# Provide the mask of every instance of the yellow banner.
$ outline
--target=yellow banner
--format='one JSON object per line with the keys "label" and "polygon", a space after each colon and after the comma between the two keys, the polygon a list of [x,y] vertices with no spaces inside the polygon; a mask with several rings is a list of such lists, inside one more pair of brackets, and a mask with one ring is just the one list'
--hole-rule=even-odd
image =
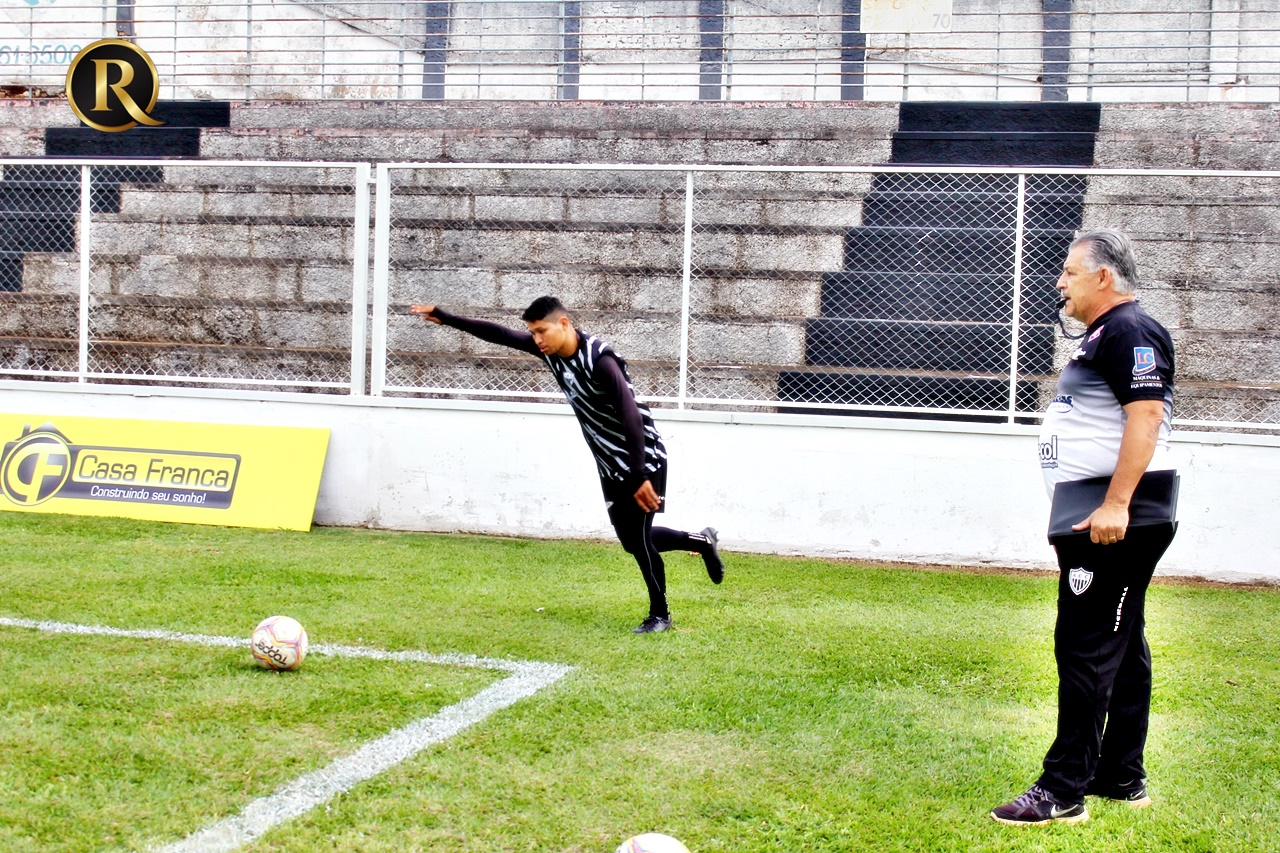
{"label": "yellow banner", "polygon": [[306,530],[310,529],[329,437],[328,429],[213,424],[0,413],[0,509],[248,527]]}

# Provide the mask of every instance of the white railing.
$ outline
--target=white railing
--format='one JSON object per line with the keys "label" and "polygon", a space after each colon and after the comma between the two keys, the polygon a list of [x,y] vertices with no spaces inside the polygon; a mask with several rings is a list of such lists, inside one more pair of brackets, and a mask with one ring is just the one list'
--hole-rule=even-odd
{"label": "white railing", "polygon": [[910,24],[914,32],[878,32],[858,0],[785,0],[748,4],[679,0],[616,2],[332,2],[246,0],[194,4],[140,0],[110,4],[82,0],[27,0],[0,17],[0,85],[30,97],[54,97],[61,91],[69,62],[80,48],[100,38],[125,37],[146,50],[157,66],[163,99],[423,99],[759,101],[923,100],[1280,101],[1280,10],[1203,0],[1182,0],[1159,9],[1144,0],[1052,4],[1029,0],[994,4],[965,0],[933,4],[952,11]]}
{"label": "white railing", "polygon": [[1072,345],[1054,331],[1054,284],[1069,240],[1080,227],[1119,226],[1136,238],[1143,303],[1174,332],[1178,361],[1180,426],[1280,431],[1280,365],[1275,362],[1272,283],[1280,272],[1280,172],[1174,171],[952,167],[717,167],[536,164],[402,164],[0,159],[0,217],[0,377],[155,386],[194,385],[381,396],[411,395],[536,400],[560,397],[538,362],[420,320],[408,305],[428,302],[517,327],[523,307],[544,292],[561,296],[584,326],[618,345],[640,394],[657,405],[689,409],[865,414],[1014,421],[1035,420]]}

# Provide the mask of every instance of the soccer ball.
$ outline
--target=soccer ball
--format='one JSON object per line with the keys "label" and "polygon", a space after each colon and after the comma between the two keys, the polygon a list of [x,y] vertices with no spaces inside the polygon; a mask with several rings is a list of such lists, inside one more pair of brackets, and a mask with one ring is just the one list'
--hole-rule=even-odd
{"label": "soccer ball", "polygon": [[680,841],[670,836],[659,833],[644,833],[626,840],[617,848],[616,853],[690,853],[687,847]]}
{"label": "soccer ball", "polygon": [[294,670],[301,664],[307,652],[308,642],[307,633],[298,621],[288,616],[275,615],[260,622],[251,634],[250,645],[254,660],[261,667],[272,670]]}

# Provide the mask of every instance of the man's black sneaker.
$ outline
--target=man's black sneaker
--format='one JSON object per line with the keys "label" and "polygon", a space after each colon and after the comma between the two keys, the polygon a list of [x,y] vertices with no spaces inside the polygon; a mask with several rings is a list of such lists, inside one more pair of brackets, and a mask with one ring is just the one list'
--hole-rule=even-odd
{"label": "man's black sneaker", "polygon": [[1000,822],[1013,825],[1045,825],[1055,822],[1062,822],[1072,824],[1086,821],[1089,816],[1084,803],[1071,803],[1060,799],[1036,783],[1023,794],[1011,802],[993,809],[989,816]]}
{"label": "man's black sneaker", "polygon": [[1125,784],[1103,784],[1091,780],[1085,791],[1086,796],[1094,796],[1126,803],[1131,808],[1137,809],[1144,808],[1150,805],[1152,801],[1146,789],[1145,780],[1141,779]]}
{"label": "man's black sneaker", "polygon": [[709,577],[716,584],[720,584],[724,576],[724,564],[718,552],[718,531],[714,528],[708,527],[701,530],[701,535],[707,540],[708,546],[706,551],[702,554]]}
{"label": "man's black sneaker", "polygon": [[642,634],[662,632],[670,629],[671,625],[671,621],[670,617],[647,616],[642,623],[633,630],[633,634]]}

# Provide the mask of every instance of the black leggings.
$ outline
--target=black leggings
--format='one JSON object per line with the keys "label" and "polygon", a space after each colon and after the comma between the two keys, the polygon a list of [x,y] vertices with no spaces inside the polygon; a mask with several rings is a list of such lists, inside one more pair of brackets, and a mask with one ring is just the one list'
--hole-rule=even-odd
{"label": "black leggings", "polygon": [[614,500],[609,508],[609,516],[619,540],[625,551],[635,557],[648,591],[650,603],[648,615],[666,618],[670,616],[666,595],[665,565],[661,553],[678,550],[683,550],[701,553],[704,547],[703,540],[693,538],[686,532],[653,525],[654,513],[645,512],[630,498],[623,500]]}

